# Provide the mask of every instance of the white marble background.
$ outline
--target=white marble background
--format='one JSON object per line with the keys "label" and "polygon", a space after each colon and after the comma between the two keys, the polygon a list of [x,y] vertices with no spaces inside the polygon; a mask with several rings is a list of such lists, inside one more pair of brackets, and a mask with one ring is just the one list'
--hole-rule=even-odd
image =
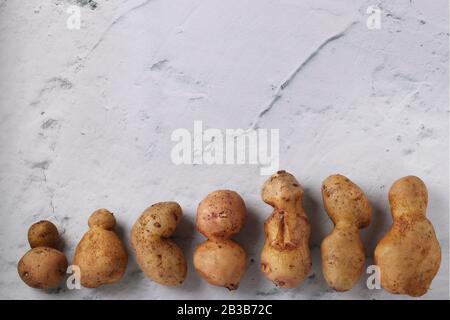
{"label": "white marble background", "polygon": [[[344,173],[365,190],[374,208],[373,222],[362,233],[370,265],[375,244],[391,225],[386,193],[393,181],[402,176],[412,174],[420,176],[429,188],[429,217],[434,224],[443,252],[442,266],[425,298],[449,298],[449,125],[448,118],[449,10],[447,0],[362,1],[358,0],[98,0],[97,7],[85,3],[81,10],[81,30],[69,30],[66,25],[68,6],[89,1],[63,0],[35,1],[0,0],[0,298],[57,299],[395,299],[407,297],[390,295],[382,290],[367,290],[364,277],[351,292],[336,293],[326,287],[321,271],[318,246],[332,226],[321,205],[320,182],[331,173]],[[190,261],[187,281],[180,288],[167,288],[151,282],[139,270],[131,253],[124,281],[97,289],[39,291],[27,287],[17,276],[16,263],[28,249],[26,234],[28,226],[39,219],[50,219],[60,228],[65,244],[64,251],[71,260],[77,243],[87,229],[87,218],[96,208],[105,207],[116,213],[120,233],[129,248],[129,230],[140,213],[153,202],[175,200],[183,206],[185,217],[175,235]],[[255,165],[206,166],[174,165],[169,157],[173,144],[169,135],[177,128],[192,129],[194,120],[202,120],[205,126],[215,128],[248,128],[256,120],[259,128],[280,128],[280,166],[295,174],[306,189],[305,206],[312,225],[313,271],[301,286],[292,290],[280,290],[262,277],[259,271],[259,255],[263,239],[263,222],[272,209],[260,200],[260,188],[265,178]],[[194,229],[195,207],[207,193],[218,188],[234,189],[242,195],[248,207],[248,221],[241,233],[234,238],[247,249],[249,260],[248,269],[239,289],[233,292],[210,286],[196,275],[191,262],[193,248],[204,239]],[[271,110],[258,116],[279,85],[302,65]],[[377,5],[382,9],[380,30],[369,30],[366,26],[368,5]]]}

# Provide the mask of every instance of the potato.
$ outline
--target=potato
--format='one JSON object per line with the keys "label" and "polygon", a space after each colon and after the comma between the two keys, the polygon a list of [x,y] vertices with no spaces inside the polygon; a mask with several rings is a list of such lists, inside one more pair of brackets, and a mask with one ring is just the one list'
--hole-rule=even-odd
{"label": "potato", "polygon": [[111,230],[115,225],[115,219],[113,215],[105,209],[101,209],[101,211],[95,211],[91,216],[89,220],[90,230],[83,236],[76,249],[75,255],[72,264],[80,267],[80,281],[83,286],[89,288],[95,288],[107,284],[118,282],[124,275],[126,268],[128,259],[128,255],[124,245],[115,232]]}
{"label": "potato", "polygon": [[325,180],[322,185],[322,196],[326,212],[333,222],[335,226],[333,230],[323,241],[321,245],[322,267],[324,276],[326,281],[330,287],[338,291],[346,291],[351,289],[357,282],[360,278],[365,264],[365,253],[363,244],[359,236],[359,229],[367,227],[370,223],[372,210],[368,201],[362,190],[355,184],[347,178],[341,175],[332,175]]}
{"label": "potato", "polygon": [[88,226],[91,228],[96,227],[94,226],[100,227],[103,229],[113,231],[116,225],[116,221],[113,215],[106,209],[99,209],[95,211],[94,211],[90,217],[88,221]]}
{"label": "potato", "polygon": [[230,291],[238,288],[240,280],[245,271],[246,263],[246,255],[244,250],[240,245],[228,239],[238,232],[245,222],[246,210],[245,204],[242,198],[236,192],[229,190],[217,190],[207,195],[200,203],[197,210],[197,217],[196,222],[198,231],[210,239],[200,245],[195,249],[193,261],[195,268],[199,275],[212,285],[227,287]]}
{"label": "potato", "polygon": [[28,251],[20,260],[18,264],[18,272],[21,279],[30,287],[41,289],[49,289],[57,287],[64,279],[68,265],[65,255],[56,249],[47,247],[37,247]]}
{"label": "potato", "polygon": [[207,240],[198,246],[194,253],[193,262],[198,273],[209,283],[216,286],[222,286],[232,290],[237,289],[241,278],[245,271],[246,263],[246,255],[244,249],[235,242],[231,240]]}
{"label": "potato", "polygon": [[145,210],[134,224],[131,233],[131,240],[132,246],[135,252],[138,264],[146,276],[157,283],[169,286],[175,286],[181,284],[185,280],[187,272],[187,263],[182,251],[172,240],[168,239],[175,230],[182,217],[182,210],[178,203],[174,202],[161,202],[153,205]]}
{"label": "potato", "polygon": [[428,200],[428,193],[424,182],[416,176],[407,176],[396,181],[389,190],[389,199],[393,221],[393,225],[387,233],[378,244],[375,250],[375,263],[379,266],[381,275],[381,284],[384,289],[395,294],[404,294],[416,297],[424,295],[428,290],[432,281],[439,269],[441,261],[441,250],[432,224],[426,217],[426,211]]}
{"label": "potato", "polygon": [[303,190],[295,177],[283,170],[271,176],[264,184],[262,190],[262,197],[263,201],[272,206],[274,210],[272,214],[265,222],[265,235],[266,237],[263,249],[261,253],[261,269],[264,275],[278,286],[284,288],[293,288],[299,285],[307,275],[311,268],[311,260],[309,246],[310,228],[307,217],[302,207]]}
{"label": "potato", "polygon": [[64,254],[54,248],[57,244],[59,240],[59,236],[57,228],[50,221],[42,220],[32,225],[28,231],[28,240],[32,249],[27,252],[20,260],[17,267],[20,278],[30,287],[42,289],[48,289],[57,287],[64,278],[68,264],[67,260]]}
{"label": "potato", "polygon": [[56,248],[59,240],[59,234],[57,229],[55,225],[49,221],[43,220],[35,223],[29,228],[28,233],[28,241],[31,247],[31,248],[40,247],[45,247]]}
{"label": "potato", "polygon": [[211,193],[200,202],[197,211],[197,220],[196,222],[198,231],[206,237],[210,239],[227,239],[238,232],[245,222],[245,213],[246,211],[245,204],[241,197],[236,192],[229,190],[218,190]]}

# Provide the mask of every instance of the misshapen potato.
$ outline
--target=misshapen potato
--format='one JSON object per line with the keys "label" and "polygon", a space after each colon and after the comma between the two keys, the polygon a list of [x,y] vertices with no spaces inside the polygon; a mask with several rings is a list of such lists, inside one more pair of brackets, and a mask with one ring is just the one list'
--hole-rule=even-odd
{"label": "misshapen potato", "polygon": [[187,263],[182,251],[175,242],[169,238],[174,232],[182,217],[182,210],[179,204],[175,202],[160,202],[151,206],[144,211],[133,226],[131,234],[131,242],[136,255],[138,264],[146,276],[157,283],[169,286],[173,286],[180,285],[185,280],[187,272]]}
{"label": "misshapen potato", "polygon": [[428,193],[425,185],[422,180],[414,176],[407,176],[396,181],[392,186],[389,192],[389,199],[393,221],[392,227],[378,244],[375,250],[375,263],[379,266],[381,275],[381,284],[384,289],[395,294],[404,294],[416,297],[424,295],[428,290],[432,281],[439,269],[441,261],[441,250],[432,224],[426,217],[426,211],[428,200]]}
{"label": "misshapen potato", "polygon": [[371,207],[363,191],[355,184],[347,178],[341,175],[332,175],[325,180],[322,185],[322,195],[325,209],[335,226],[333,230],[323,241],[321,245],[322,267],[325,279],[329,286],[338,291],[346,291],[351,289],[360,278],[363,271],[365,260],[365,253],[363,244],[359,236],[359,229],[367,227],[371,219]]}
{"label": "misshapen potato", "polygon": [[267,180],[262,189],[262,197],[263,201],[272,206],[274,210],[272,214],[265,222],[265,234],[266,238],[261,255],[261,269],[264,275],[278,286],[285,288],[293,288],[299,285],[307,275],[311,268],[311,260],[309,246],[310,228],[307,217],[302,206],[303,190],[295,177],[285,171],[279,171]]}
{"label": "misshapen potato", "polygon": [[59,241],[59,235],[56,226],[49,221],[43,220],[34,224],[29,228],[28,235],[28,240],[32,249],[27,252],[20,260],[18,264],[18,272],[21,279],[30,287],[41,289],[49,289],[57,287],[64,280],[68,264],[67,260],[64,254],[56,249],[57,244]]}
{"label": "misshapen potato", "polygon": [[122,242],[113,230],[115,226],[115,219],[112,213],[105,209],[99,209],[92,214],[89,220],[90,230],[83,236],[76,249],[75,255],[72,264],[80,268],[80,281],[83,286],[89,288],[95,288],[107,284],[118,282],[123,276],[125,272],[128,260],[127,252]]}
{"label": "misshapen potato", "polygon": [[246,263],[246,255],[244,249],[237,243],[229,239],[233,235],[239,232],[245,221],[246,209],[244,201],[236,192],[229,190],[218,190],[211,193],[204,199],[200,203],[197,210],[197,228],[199,232],[208,237],[207,241],[199,245],[195,250],[193,260],[194,266],[199,275],[212,285],[227,287],[230,291],[238,288],[240,280],[245,271]]}

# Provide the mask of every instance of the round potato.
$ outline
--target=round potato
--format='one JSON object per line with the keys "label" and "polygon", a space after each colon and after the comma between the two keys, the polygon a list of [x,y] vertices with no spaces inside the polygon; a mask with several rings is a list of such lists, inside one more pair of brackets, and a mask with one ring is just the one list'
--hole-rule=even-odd
{"label": "round potato", "polygon": [[21,259],[18,264],[18,272],[21,279],[30,287],[41,289],[49,289],[57,287],[64,279],[68,265],[67,260],[63,253],[53,248],[45,247],[37,247],[28,251]]}
{"label": "round potato", "polygon": [[111,212],[106,209],[99,209],[94,212],[93,212],[88,221],[88,224],[90,228],[97,227],[104,228],[102,229],[108,230],[112,230],[114,229],[116,224],[116,220]]}
{"label": "round potato", "polygon": [[227,239],[238,232],[239,232],[245,221],[246,211],[245,203],[238,193],[230,190],[217,190],[207,195],[200,203],[197,210],[197,220],[196,222],[198,231],[206,237],[210,239]]}
{"label": "round potato", "polygon": [[41,247],[45,247],[56,248],[59,240],[59,234],[57,229],[55,225],[49,221],[43,220],[33,224],[28,231],[28,241],[31,247],[32,248]]}
{"label": "round potato", "polygon": [[238,244],[231,240],[222,240],[218,241],[208,240],[198,246],[194,254],[193,260],[194,266],[198,273],[209,283],[213,285],[226,287],[230,290],[234,290],[238,288],[240,280],[245,271],[246,263],[246,254],[243,248]]}

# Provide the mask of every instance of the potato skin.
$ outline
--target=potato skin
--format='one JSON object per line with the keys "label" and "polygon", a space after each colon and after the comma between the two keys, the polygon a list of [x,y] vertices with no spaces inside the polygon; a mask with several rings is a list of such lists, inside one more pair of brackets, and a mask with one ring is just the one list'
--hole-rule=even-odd
{"label": "potato skin", "polygon": [[335,226],[333,230],[323,241],[321,245],[322,268],[325,279],[329,286],[337,291],[346,291],[351,289],[359,280],[363,271],[365,260],[365,253],[363,244],[359,236],[359,229],[366,227],[370,223],[372,212],[368,199],[360,188],[346,177],[341,175],[332,175],[325,180],[322,185],[322,195],[325,208],[327,213],[333,222]]}
{"label": "potato skin", "polygon": [[322,269],[325,280],[330,287],[341,292],[350,290],[358,281],[362,274],[365,262],[365,252],[363,244],[359,236],[358,229],[354,228],[350,229],[345,227],[337,226],[333,230],[322,242],[321,247]]}
{"label": "potato skin", "polygon": [[[111,225],[102,223],[98,224],[90,224],[94,226],[83,236],[76,249],[74,258],[72,264],[80,267],[80,281],[83,286],[87,288],[96,288],[102,285],[118,282],[123,276],[127,267],[128,255],[125,247],[120,239],[114,231],[108,230],[101,227],[104,226],[108,227]],[[96,217],[97,211],[90,217]],[[108,213],[104,212],[101,214],[107,214],[112,215],[108,210]]]}
{"label": "potato skin", "polygon": [[92,227],[82,238],[76,249],[75,256],[72,263],[80,268],[80,276],[81,285],[87,288],[96,288],[102,285],[118,282],[123,276],[126,269],[128,258],[127,252],[122,242],[114,232],[97,227]]}
{"label": "potato skin", "polygon": [[271,245],[266,240],[261,255],[261,271],[266,277],[279,287],[288,289],[291,288],[296,288],[304,279],[310,271],[312,265],[309,250],[304,245],[297,248],[287,249],[279,249]]}
{"label": "potato skin", "polygon": [[18,264],[18,272],[21,279],[29,286],[33,288],[44,289],[50,289],[55,288],[64,280],[68,264],[65,255],[56,249],[47,247],[37,247],[28,251],[21,259]]}
{"label": "potato skin", "polygon": [[58,231],[55,225],[49,221],[45,220],[40,221],[35,223],[29,228],[28,233],[28,241],[31,247],[32,248],[41,247],[45,247],[56,248],[60,238]]}
{"label": "potato skin", "polygon": [[370,223],[372,214],[372,210],[369,202],[363,191],[358,186],[345,176],[341,175],[331,175],[322,183],[322,196],[325,208],[329,216],[335,225],[341,224],[350,225],[348,224],[354,225],[359,229],[367,227]]}
{"label": "potato skin", "polygon": [[176,243],[168,238],[172,235],[176,228],[182,217],[182,210],[179,204],[175,202],[160,202],[151,206],[144,211],[133,226],[131,234],[131,243],[136,255],[137,262],[141,269],[148,278],[160,284],[170,286],[177,286],[184,282],[187,272],[187,264],[183,253]]}
{"label": "potato skin", "polygon": [[227,239],[238,232],[245,222],[246,209],[244,201],[238,193],[230,190],[216,190],[205,197],[200,203],[197,210],[197,218],[196,223],[198,231],[206,237],[210,239]]}
{"label": "potato skin", "polygon": [[310,228],[307,217],[302,206],[303,190],[296,178],[282,169],[270,177],[263,186],[262,191],[262,197],[263,201],[272,206],[274,210],[271,216],[265,221],[265,234],[266,238],[261,254],[261,271],[266,277],[278,286],[284,288],[293,288],[298,286],[308,274],[312,266],[309,247]]}
{"label": "potato skin", "polygon": [[209,239],[198,246],[194,253],[193,262],[197,273],[209,283],[213,285],[226,287],[230,290],[234,290],[238,288],[240,280],[245,271],[246,263],[246,255],[244,249],[237,243],[229,239],[233,235],[239,232],[245,221],[246,217],[246,209],[244,201],[239,194],[231,190],[217,190],[207,195],[200,203],[197,209],[197,217],[196,222],[198,231]]}
{"label": "potato skin", "polygon": [[96,226],[106,230],[114,230],[114,229],[116,225],[116,220],[114,216],[111,212],[106,209],[99,209],[95,211],[94,211],[90,217],[88,221],[88,224],[90,228],[92,228]]}
{"label": "potato skin", "polygon": [[439,269],[441,261],[441,250],[432,223],[425,217],[428,200],[428,195],[426,187],[422,180],[414,176],[407,176],[396,181],[392,186],[389,192],[389,200],[394,224],[378,244],[375,250],[375,263],[379,266],[381,274],[381,284],[384,289],[393,294],[404,294],[416,297],[422,296],[427,292],[432,281]]}
{"label": "potato skin", "polygon": [[231,240],[207,240],[198,246],[194,253],[193,262],[196,270],[207,282],[213,285],[226,287],[230,290],[234,290],[238,288],[240,280],[245,271],[246,265],[246,254],[243,248],[238,244]]}

